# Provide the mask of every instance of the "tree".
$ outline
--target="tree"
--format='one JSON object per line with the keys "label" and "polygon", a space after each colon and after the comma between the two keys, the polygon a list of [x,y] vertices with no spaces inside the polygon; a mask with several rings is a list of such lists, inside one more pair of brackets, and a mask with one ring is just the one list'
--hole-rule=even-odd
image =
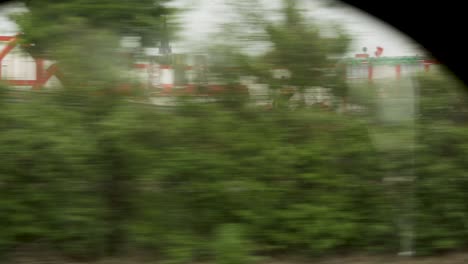
{"label": "tree", "polygon": [[[95,159],[96,165],[89,165],[99,175],[94,183],[86,182],[85,185],[99,191],[96,200],[100,202],[99,215],[93,214],[96,223],[103,223],[109,227],[101,229],[98,236],[102,250],[109,254],[120,253],[129,240],[126,225],[133,207],[131,202],[132,186],[129,182],[134,178],[132,163],[128,162],[126,149],[131,147],[121,145],[123,135],[110,133],[106,128],[116,124],[109,123],[121,102],[120,97],[110,93],[118,86],[133,81],[126,73],[134,58],[127,59],[119,43],[124,36],[135,36],[141,38],[141,45],[156,45],[163,35],[163,20],[174,11],[166,6],[169,0],[156,1],[152,0],[133,1],[129,0],[116,0],[93,1],[89,0],[55,1],[43,1],[31,0],[24,3],[29,11],[13,16],[21,31],[21,42],[26,43],[25,48],[32,56],[56,61],[65,90],[56,93],[56,106],[67,107],[67,101],[78,105],[77,110],[81,124],[86,124],[82,129],[84,134],[91,133],[97,137],[92,140],[92,155]],[[77,207],[78,219],[86,209]],[[89,249],[94,241],[87,241],[89,246],[76,247]],[[44,176],[51,176],[46,171]],[[27,126],[31,130],[35,129]]]}
{"label": "tree", "polygon": [[51,0],[42,1],[32,0],[23,1],[28,9],[28,12],[13,16],[21,31],[23,40],[27,44],[34,43],[29,49],[34,55],[53,55],[51,48],[55,48],[55,43],[64,39],[79,39],[82,32],[70,31],[71,27],[79,29],[85,24],[88,28],[110,31],[120,36],[134,36],[141,37],[143,45],[156,45],[164,33],[163,28],[162,17],[172,14],[174,10],[166,5],[170,0],[144,0],[140,1],[122,0],[105,0],[97,2],[90,0],[75,0],[63,2],[59,2]]}
{"label": "tree", "polygon": [[[297,0],[284,0],[282,8],[278,11],[280,21],[268,20],[264,14],[270,12],[262,6],[259,1],[244,1],[233,3],[239,17],[239,22],[226,24],[221,35],[223,41],[219,47],[232,49],[228,60],[238,68],[237,74],[245,74],[260,77],[260,81],[269,84],[270,88],[278,90],[287,87],[294,87],[300,92],[302,104],[305,100],[303,91],[307,88],[317,86],[331,88],[334,95],[341,97],[347,97],[347,87],[341,72],[336,70],[337,59],[346,52],[350,39],[340,27],[336,25],[332,28],[333,36],[324,36],[317,24],[312,21],[308,20],[300,8]],[[289,78],[277,80],[272,77],[271,71],[278,68],[287,70],[291,73]],[[245,47],[258,47],[255,53],[246,51]],[[226,59],[222,62],[226,65]],[[280,98],[281,93],[277,93]]]}
{"label": "tree", "polygon": [[57,61],[62,83],[67,88],[71,87],[82,91],[89,87],[94,94],[98,90],[114,88],[124,83],[132,83],[131,78],[125,72],[141,51],[140,49],[124,50],[120,44],[123,37],[135,37],[142,46],[157,46],[166,33],[163,21],[170,18],[175,10],[166,6],[170,0],[149,0],[136,1],[124,0],[106,0],[97,2],[90,0],[75,0],[63,2],[50,0],[44,1],[29,0],[24,3],[29,11],[13,15],[13,18],[20,28],[21,36],[20,40],[24,45],[24,49],[34,57]]}

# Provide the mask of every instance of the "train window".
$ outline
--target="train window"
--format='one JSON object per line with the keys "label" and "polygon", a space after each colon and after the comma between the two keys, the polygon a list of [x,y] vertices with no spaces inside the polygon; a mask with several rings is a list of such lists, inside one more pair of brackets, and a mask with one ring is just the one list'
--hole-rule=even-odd
{"label": "train window", "polygon": [[73,263],[102,261],[235,264],[242,263],[324,261],[351,263],[399,263],[402,256],[410,263],[420,263],[416,256],[426,256],[435,263],[443,258],[459,260],[468,243],[467,210],[468,101],[464,85],[420,45],[389,26],[348,5],[336,1],[266,0],[138,0],[69,0],[65,2],[50,0],[19,0],[0,6],[0,210],[0,260]]}

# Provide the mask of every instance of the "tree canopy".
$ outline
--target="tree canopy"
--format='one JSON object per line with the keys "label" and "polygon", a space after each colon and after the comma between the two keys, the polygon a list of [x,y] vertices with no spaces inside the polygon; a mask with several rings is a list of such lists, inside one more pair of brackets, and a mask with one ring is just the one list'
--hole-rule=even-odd
{"label": "tree canopy", "polygon": [[31,0],[23,2],[29,11],[13,17],[19,26],[22,34],[23,41],[30,44],[35,44],[30,49],[34,54],[49,55],[56,42],[65,39],[79,39],[84,29],[95,29],[104,30],[115,33],[121,36],[136,36],[141,37],[143,45],[155,45],[161,38],[163,34],[162,17],[173,13],[173,9],[166,6],[169,0],[143,0],[139,1],[125,0],[105,0],[101,1],[85,0],[59,1],[48,0],[42,1]]}

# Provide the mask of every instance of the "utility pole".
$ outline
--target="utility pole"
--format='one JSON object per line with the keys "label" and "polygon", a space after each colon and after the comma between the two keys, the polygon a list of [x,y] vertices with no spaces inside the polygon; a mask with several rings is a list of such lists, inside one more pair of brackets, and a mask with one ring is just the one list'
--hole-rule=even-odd
{"label": "utility pole", "polygon": [[382,153],[382,157],[385,161],[387,174],[384,179],[388,187],[388,195],[389,201],[393,206],[393,214],[398,232],[400,248],[398,256],[414,256],[415,252],[415,211],[417,210],[415,193],[417,184],[416,157],[416,151],[418,107],[418,86],[409,78],[405,78],[392,85],[384,82],[376,82],[377,87],[385,90],[385,96],[383,95],[378,98],[377,123],[377,128],[373,134],[377,147]]}
{"label": "utility pole", "polygon": [[169,36],[167,27],[167,23],[166,16],[163,16],[163,27],[162,38],[160,43],[159,52],[163,57],[164,63],[168,64],[169,62],[169,56],[172,52],[171,45],[170,47],[169,40]]}

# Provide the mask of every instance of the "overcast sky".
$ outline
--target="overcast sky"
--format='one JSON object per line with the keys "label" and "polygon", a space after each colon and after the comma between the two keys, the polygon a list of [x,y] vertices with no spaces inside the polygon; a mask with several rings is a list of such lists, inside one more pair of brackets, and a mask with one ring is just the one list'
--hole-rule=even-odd
{"label": "overcast sky", "polygon": [[[391,27],[359,10],[346,5],[342,5],[331,7],[326,7],[318,0],[304,0],[304,7],[307,11],[307,15],[324,22],[331,21],[340,23],[350,32],[354,40],[348,55],[352,55],[361,51],[362,47],[367,47],[369,51],[373,53],[377,46],[383,47],[384,51],[383,56],[404,56],[423,55],[422,49],[410,39]],[[180,14],[180,20],[184,26],[180,34],[183,40],[173,44],[174,48],[174,52],[182,52],[189,51],[192,43],[196,43],[204,39],[211,33],[216,32],[219,24],[229,20],[231,10],[224,0],[174,0],[173,5],[180,7],[190,9]],[[14,23],[7,18],[7,14],[13,10],[18,10],[19,7],[3,5],[0,5],[0,34],[5,35],[9,35],[14,34],[17,30]],[[279,0],[264,0],[268,7],[272,8],[279,7]]]}
{"label": "overcast sky", "polygon": [[0,35],[11,35],[16,33],[17,32],[17,28],[14,22],[13,22],[8,18],[8,14],[15,11],[19,10],[23,10],[25,9],[20,6],[16,4],[2,4],[4,3],[0,4]]}
{"label": "overcast sky", "polygon": [[[303,3],[309,17],[314,18],[326,24],[327,21],[336,22],[343,25],[352,36],[354,40],[350,49],[349,56],[361,51],[363,47],[367,47],[370,52],[374,52],[377,46],[383,47],[384,51],[383,56],[410,56],[423,54],[422,48],[409,38],[390,26],[356,8],[346,5],[336,5],[333,7],[327,7],[317,0],[304,0]],[[191,10],[183,13],[181,17],[181,21],[185,27],[181,34],[186,40],[180,43],[176,43],[176,47],[187,46],[188,43],[195,42],[204,39],[208,34],[217,30],[217,25],[228,20],[230,9],[226,4],[226,0],[177,0],[174,4],[180,7],[191,7]],[[276,0],[265,0],[266,5],[270,7],[279,7],[280,1]]]}

